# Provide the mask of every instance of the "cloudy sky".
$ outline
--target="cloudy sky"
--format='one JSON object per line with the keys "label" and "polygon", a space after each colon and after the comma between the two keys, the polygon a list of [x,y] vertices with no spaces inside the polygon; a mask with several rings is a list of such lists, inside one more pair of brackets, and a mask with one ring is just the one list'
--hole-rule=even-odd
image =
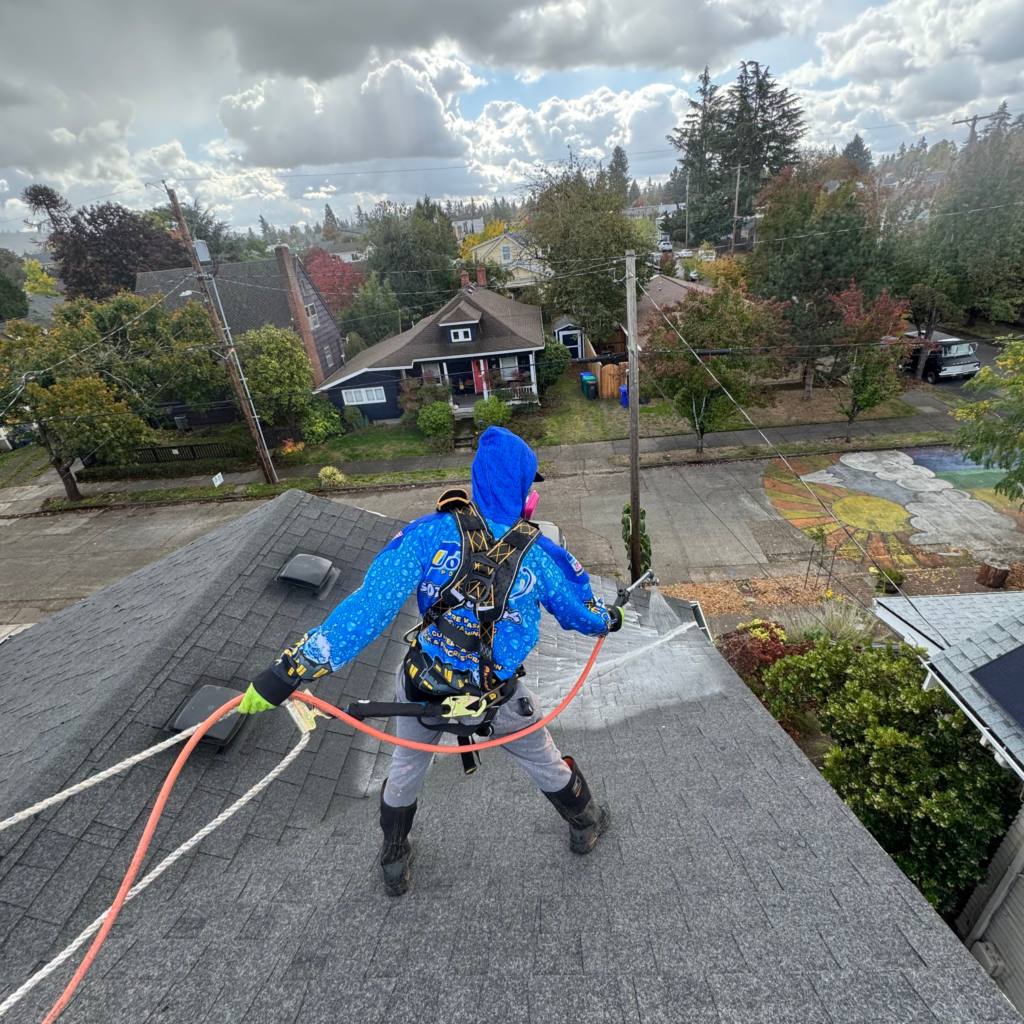
{"label": "cloudy sky", "polygon": [[949,127],[951,117],[992,110],[1003,99],[1024,110],[1024,5],[1018,0],[893,0],[875,6],[856,0],[518,0],[474,5],[463,0],[340,2],[329,0],[180,0],[174,5],[110,0],[5,0],[0,7],[0,232],[20,230],[25,210],[16,196],[29,181],[47,181],[79,203],[113,193],[133,208],[155,205],[160,195],[145,183],[166,179],[244,229],[262,214],[277,224],[318,219],[327,201],[342,217],[383,197],[512,195],[530,165],[563,159],[568,149],[600,159],[622,143],[640,180],[667,175],[674,157],[664,138],[683,114],[697,74],[707,63],[718,82],[729,82],[739,59],[758,59],[802,96],[810,124],[809,141],[845,143],[858,129],[878,154],[920,135],[963,139],[965,129]]}

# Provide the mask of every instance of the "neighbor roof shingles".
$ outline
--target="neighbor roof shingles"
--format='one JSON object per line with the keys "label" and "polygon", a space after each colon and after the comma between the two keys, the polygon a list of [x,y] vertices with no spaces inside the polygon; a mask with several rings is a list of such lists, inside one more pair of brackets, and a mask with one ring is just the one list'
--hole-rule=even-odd
{"label": "neighbor roof shingles", "polygon": [[[581,695],[554,727],[562,751],[577,757],[595,792],[612,807],[613,825],[589,858],[569,854],[565,824],[501,752],[487,751],[480,772],[464,778],[457,758],[438,759],[428,775],[412,837],[418,849],[412,892],[398,901],[384,897],[378,878],[377,794],[390,759],[375,742],[335,721],[320,722],[306,750],[278,782],[125,910],[64,1020],[185,1022],[445,1021],[454,1022],[743,1021],[1020,1020],[980,968],[683,612],[676,631],[661,599],[640,594]],[[18,764],[0,791],[1,815],[153,742],[181,700],[205,680],[243,688],[249,676],[359,584],[363,568],[399,527],[394,521],[293,491],[5,643],[0,650],[7,713],[0,722]],[[0,984],[9,992],[109,904],[173,750],[5,834],[0,869]],[[231,750],[198,749],[177,785],[151,857],[162,856],[270,770],[297,739],[288,715],[272,711],[247,722]],[[406,607],[381,640],[316,688],[330,702],[389,695],[413,612]],[[570,687],[593,641],[561,631],[545,616],[542,640],[526,669],[547,706]],[[324,603],[281,587],[275,574],[298,550],[325,555],[343,567],[342,578]],[[19,1022],[40,1020],[66,980],[67,969],[41,986],[8,1018]],[[126,608],[134,643],[119,642]]]}

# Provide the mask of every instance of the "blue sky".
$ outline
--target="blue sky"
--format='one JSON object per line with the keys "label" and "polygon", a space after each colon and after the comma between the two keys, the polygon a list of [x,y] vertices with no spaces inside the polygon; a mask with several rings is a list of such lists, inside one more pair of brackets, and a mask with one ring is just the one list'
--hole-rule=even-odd
{"label": "blue sky", "polygon": [[[929,138],[964,138],[948,121],[965,113],[990,111],[1004,98],[1014,110],[1024,109],[1024,5],[1017,0],[893,0],[875,4],[839,0],[511,0],[503,6],[470,9],[454,0],[381,0],[355,8],[311,0],[220,0],[217,5],[180,0],[171,19],[154,0],[137,0],[128,8],[111,0],[82,5],[66,0],[38,0],[0,8],[0,232],[19,228],[25,210],[17,195],[31,181],[46,181],[80,203],[114,191],[127,206],[153,206],[159,194],[145,183],[167,178],[241,228],[262,215],[281,225],[319,217],[327,200],[342,217],[383,197],[514,195],[531,166],[564,158],[568,146],[601,159],[621,142],[639,178],[666,176],[674,158],[664,138],[679,121],[703,64],[726,86],[740,59],[757,59],[800,96],[807,113],[809,142],[843,144],[859,129],[877,154],[890,151],[928,129]],[[62,31],[47,34],[48,59],[40,62],[38,40],[45,27],[59,24]],[[874,127],[928,117],[925,126]],[[326,175],[355,168],[368,173],[330,178]],[[326,177],[288,178],[307,171]]]}

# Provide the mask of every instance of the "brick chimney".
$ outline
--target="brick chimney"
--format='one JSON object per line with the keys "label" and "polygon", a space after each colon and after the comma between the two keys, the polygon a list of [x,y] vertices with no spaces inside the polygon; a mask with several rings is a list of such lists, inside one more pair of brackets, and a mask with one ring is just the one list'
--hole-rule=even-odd
{"label": "brick chimney", "polygon": [[306,313],[289,247],[285,245],[278,245],[274,250],[280,275],[284,282],[289,309],[293,325],[302,342],[312,367],[314,382],[314,387],[319,386],[325,379],[312,331]]}
{"label": "brick chimney", "polygon": [[483,265],[476,268],[477,281],[477,285],[482,288],[487,288],[487,280],[486,269]]}
{"label": "brick chimney", "polygon": [[469,283],[469,275],[467,269],[463,268],[461,272],[461,286],[464,288],[468,287]]}

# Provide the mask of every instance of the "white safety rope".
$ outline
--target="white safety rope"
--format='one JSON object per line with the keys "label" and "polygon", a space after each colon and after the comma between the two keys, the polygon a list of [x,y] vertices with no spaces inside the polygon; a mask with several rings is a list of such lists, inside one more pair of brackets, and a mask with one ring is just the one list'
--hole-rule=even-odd
{"label": "white safety rope", "polygon": [[[176,862],[267,787],[291,765],[308,744],[311,730],[315,725],[305,707],[289,700],[285,706],[301,731],[299,742],[273,770],[215,818],[173,851],[129,890],[124,902],[132,899],[151,885]],[[109,907],[53,959],[33,975],[0,1004],[1,1018],[30,991],[62,965],[93,936],[99,931],[109,912]],[[195,731],[197,726],[174,738],[174,743]],[[151,748],[144,755],[149,756],[158,748]],[[165,749],[172,741],[168,741],[158,746]],[[32,812],[34,808],[28,808],[22,815]],[[69,790],[60,797],[72,795]],[[122,761],[121,770],[127,764]],[[114,770],[108,769],[104,776]]]}
{"label": "white safety rope", "polygon": [[[0,822],[0,831],[4,830],[98,784],[113,776],[125,771],[135,765],[189,738],[199,728],[197,724],[152,747],[135,754],[124,760],[96,774],[7,818]],[[227,714],[235,714],[234,709]]]}

